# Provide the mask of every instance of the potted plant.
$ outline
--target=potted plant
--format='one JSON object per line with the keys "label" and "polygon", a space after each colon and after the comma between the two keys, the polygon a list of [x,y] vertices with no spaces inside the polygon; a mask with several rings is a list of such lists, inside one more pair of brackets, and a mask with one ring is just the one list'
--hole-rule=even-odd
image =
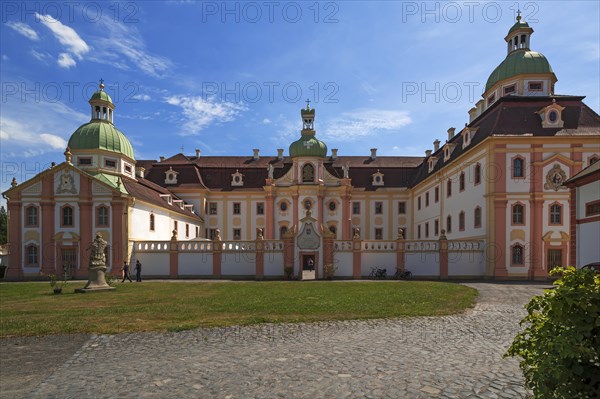
{"label": "potted plant", "polygon": [[60,294],[62,293],[62,289],[64,285],[66,282],[66,276],[67,278],[66,272],[61,280],[57,275],[53,274],[49,274],[50,284],[53,290],[54,294]]}

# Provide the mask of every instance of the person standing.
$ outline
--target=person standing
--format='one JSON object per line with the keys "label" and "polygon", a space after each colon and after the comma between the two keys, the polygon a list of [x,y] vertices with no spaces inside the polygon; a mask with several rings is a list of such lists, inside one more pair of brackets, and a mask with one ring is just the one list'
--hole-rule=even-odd
{"label": "person standing", "polygon": [[127,263],[127,261],[124,261],[123,270],[123,277],[122,284],[127,279],[131,282],[132,282],[129,272],[129,266]]}
{"label": "person standing", "polygon": [[308,265],[309,271],[313,271],[314,269],[314,263],[313,259],[309,259],[308,261]]}
{"label": "person standing", "polygon": [[139,260],[136,260],[135,270],[136,274],[136,282],[142,282],[141,275],[142,264],[141,264]]}

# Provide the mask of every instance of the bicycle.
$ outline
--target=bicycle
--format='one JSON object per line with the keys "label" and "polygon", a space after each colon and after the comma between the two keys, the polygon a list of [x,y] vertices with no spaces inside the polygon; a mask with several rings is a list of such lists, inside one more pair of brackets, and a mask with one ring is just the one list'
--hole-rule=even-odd
{"label": "bicycle", "polygon": [[369,274],[368,278],[373,279],[383,279],[387,278],[387,269],[384,268],[382,269],[376,267],[372,267],[371,269],[371,273]]}
{"label": "bicycle", "polygon": [[411,272],[407,270],[397,270],[393,277],[394,279],[399,280],[397,279],[404,280],[408,280],[412,279],[412,272]]}

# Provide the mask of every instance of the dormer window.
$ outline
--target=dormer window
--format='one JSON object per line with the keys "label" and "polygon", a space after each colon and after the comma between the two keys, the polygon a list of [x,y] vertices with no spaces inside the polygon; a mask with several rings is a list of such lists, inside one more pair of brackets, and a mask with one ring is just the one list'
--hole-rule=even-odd
{"label": "dormer window", "polygon": [[471,133],[467,128],[463,133],[463,143],[462,148],[464,148],[468,146],[470,144],[471,140]]}
{"label": "dormer window", "polygon": [[239,187],[243,186],[243,176],[240,172],[239,174],[239,170],[236,170],[236,172],[230,176],[232,176],[231,186],[235,187]]}
{"label": "dormer window", "polygon": [[508,95],[516,92],[516,84],[512,84],[512,85],[504,87],[503,89],[503,93],[504,95]]}
{"label": "dormer window", "polygon": [[384,179],[383,181],[384,175],[385,174],[380,173],[379,169],[378,168],[377,173],[372,174],[372,185],[375,186],[383,186],[384,184]]}
{"label": "dormer window", "polygon": [[177,178],[178,172],[174,171],[171,166],[165,173],[165,184],[177,184]]}
{"label": "dormer window", "polygon": [[164,199],[170,205],[172,204],[173,200],[172,201],[172,196],[169,194],[160,194],[160,197]]}
{"label": "dormer window", "polygon": [[433,170],[437,162],[438,158],[436,157],[430,157],[428,161],[428,173],[431,173]]}
{"label": "dormer window", "polygon": [[449,160],[452,152],[456,144],[452,143],[447,143],[444,149],[444,162],[445,162]]}
{"label": "dormer window", "polygon": [[564,122],[562,119],[562,111],[566,108],[559,105],[553,100],[552,104],[548,106],[543,108],[537,112],[541,119],[543,128],[563,128]]}

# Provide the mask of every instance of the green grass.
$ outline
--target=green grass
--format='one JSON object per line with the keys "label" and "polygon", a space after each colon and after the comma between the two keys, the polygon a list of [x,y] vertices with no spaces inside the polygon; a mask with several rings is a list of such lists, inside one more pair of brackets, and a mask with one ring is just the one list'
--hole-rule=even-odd
{"label": "green grass", "polygon": [[200,327],[243,325],[271,322],[309,322],[327,320],[359,319],[446,315],[460,312],[473,305],[478,292],[474,289],[451,283],[429,282],[280,282],[146,282],[139,284],[118,284],[116,291],[81,294],[75,294],[73,289],[82,287],[83,283],[71,282],[64,287],[62,295],[54,295],[49,285],[44,283],[0,283],[0,337],[73,333],[111,333],[145,331],[178,331]]}

